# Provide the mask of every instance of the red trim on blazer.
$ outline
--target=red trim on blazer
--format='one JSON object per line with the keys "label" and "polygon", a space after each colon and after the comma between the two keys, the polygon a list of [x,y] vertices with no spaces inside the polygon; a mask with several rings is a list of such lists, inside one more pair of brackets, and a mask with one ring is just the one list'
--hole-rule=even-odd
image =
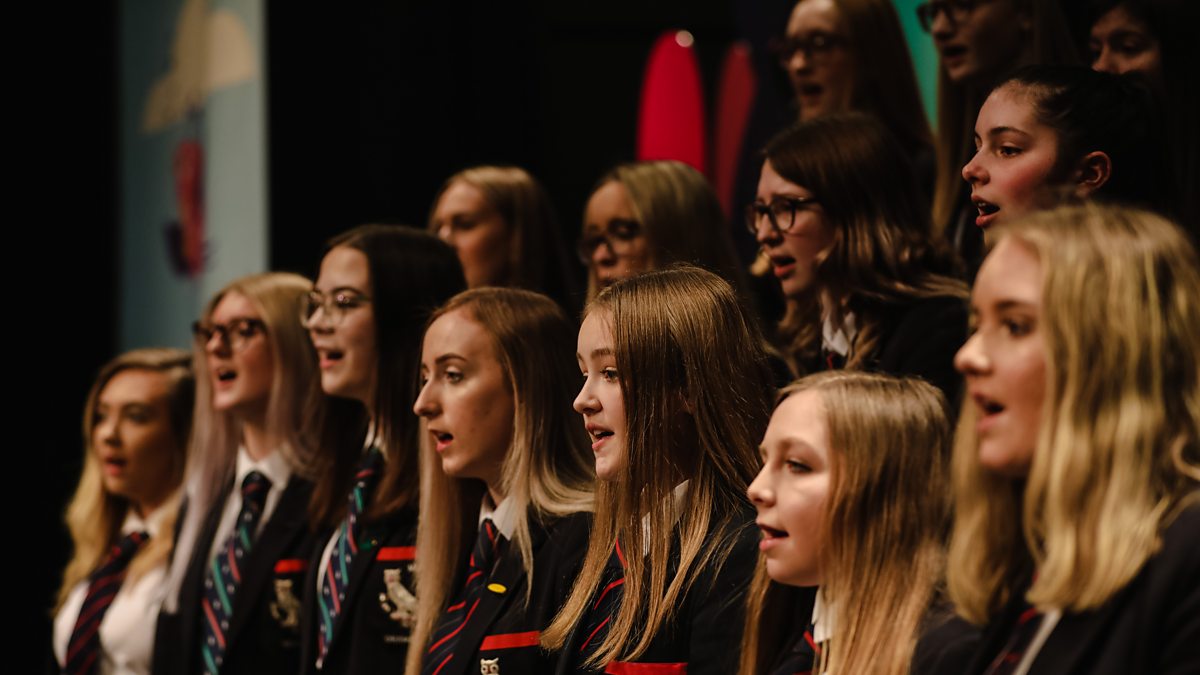
{"label": "red trim on blazer", "polygon": [[376,556],[376,560],[381,561],[409,561],[415,559],[416,547],[412,546],[396,546],[394,547],[381,547]]}
{"label": "red trim on blazer", "polygon": [[489,635],[485,637],[480,646],[480,651],[490,651],[535,646],[539,645],[540,635],[539,631],[528,631],[530,632]]}
{"label": "red trim on blazer", "polygon": [[277,561],[274,570],[274,574],[288,574],[302,572],[306,570],[308,566],[308,560],[304,559],[282,559]]}
{"label": "red trim on blazer", "polygon": [[607,665],[604,672],[611,675],[687,675],[687,663],[634,663],[613,661]]}

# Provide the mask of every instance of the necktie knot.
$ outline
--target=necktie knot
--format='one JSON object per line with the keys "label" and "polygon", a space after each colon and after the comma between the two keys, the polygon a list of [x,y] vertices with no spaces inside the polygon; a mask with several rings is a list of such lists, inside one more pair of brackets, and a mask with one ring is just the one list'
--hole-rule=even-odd
{"label": "necktie knot", "polygon": [[261,510],[272,484],[270,480],[263,473],[256,471],[251,471],[244,477],[241,490],[243,503],[256,505]]}
{"label": "necktie knot", "polygon": [[383,461],[383,455],[381,450],[377,446],[372,446],[364,454],[359,463],[355,476],[355,484],[364,488],[369,487],[377,477]]}
{"label": "necktie knot", "polygon": [[500,534],[491,518],[485,518],[480,525],[471,560],[471,567],[483,573],[485,578],[489,575],[494,565],[501,538]]}

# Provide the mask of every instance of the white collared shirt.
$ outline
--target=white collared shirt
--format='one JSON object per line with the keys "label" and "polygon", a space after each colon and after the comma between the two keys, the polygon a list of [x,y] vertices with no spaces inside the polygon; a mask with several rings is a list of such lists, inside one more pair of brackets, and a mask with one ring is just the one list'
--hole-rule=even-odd
{"label": "white collared shirt", "polygon": [[233,488],[226,499],[220,522],[209,548],[208,560],[214,558],[220,549],[225,546],[234,529],[242,507],[242,484],[246,476],[253,471],[257,471],[265,476],[271,483],[264,504],[262,515],[257,524],[255,535],[260,534],[272,515],[292,475],[292,470],[282,452],[277,450],[260,460],[253,460],[244,447],[239,447]]}
{"label": "white collared shirt", "polygon": [[[156,621],[163,595],[167,568],[165,559],[161,564],[147,571],[136,580],[123,583],[106,612],[99,627],[100,649],[98,672],[102,675],[144,675],[149,673],[155,636]],[[53,651],[59,666],[64,663],[71,634],[87,594],[88,582],[85,578],[73,588],[54,620],[53,633]],[[144,520],[130,509],[121,528],[121,536],[138,531],[147,531],[151,537],[170,536],[169,532],[161,532],[161,526],[171,508],[159,507]]]}
{"label": "white collared shirt", "polygon": [[[685,480],[674,488],[672,492],[673,508],[674,521],[677,522],[681,514],[686,502],[689,481]],[[643,558],[649,554],[651,531],[650,517],[647,513],[642,520]]]}
{"label": "white collared shirt", "polygon": [[822,332],[822,347],[827,351],[836,353],[845,358],[849,356],[853,343],[857,336],[858,330],[854,313],[846,312],[842,324],[835,327],[828,316],[823,319]]}
{"label": "white collared shirt", "polygon": [[490,518],[497,529],[507,540],[511,541],[514,533],[516,522],[516,515],[513,511],[512,501],[506,498],[501,500],[500,504],[495,505],[489,493],[485,492],[480,508],[478,526],[482,526],[484,520]]}

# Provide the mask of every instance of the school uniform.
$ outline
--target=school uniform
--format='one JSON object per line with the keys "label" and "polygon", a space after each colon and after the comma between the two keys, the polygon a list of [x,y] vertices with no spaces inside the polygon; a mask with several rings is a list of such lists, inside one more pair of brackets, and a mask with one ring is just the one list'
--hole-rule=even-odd
{"label": "school uniform", "polygon": [[[586,613],[576,623],[569,636],[555,672],[559,675],[602,672],[624,675],[667,675],[676,673],[726,675],[737,671],[744,623],[746,593],[756,565],[760,532],[753,524],[755,514],[747,505],[734,520],[733,545],[722,566],[709,564],[695,571],[695,578],[689,592],[682,598],[671,620],[661,626],[642,655],[629,662],[614,661],[598,671],[583,669],[582,662],[592,651],[592,626],[598,622]],[[669,572],[673,575],[677,565],[678,534],[674,532],[675,550]],[[620,602],[639,602],[636,598],[625,596]],[[597,588],[596,597],[600,597],[605,588]],[[713,514],[714,520],[723,514]]]}
{"label": "school uniform", "polygon": [[[118,673],[134,675],[149,673],[155,636],[154,624],[164,589],[167,566],[166,561],[141,574],[136,580],[124,580],[108,605],[98,626],[99,647],[95,659],[97,673],[104,675]],[[74,586],[54,619],[52,646],[55,672],[59,672],[67,662],[68,647],[91,584],[89,579],[84,579]],[[122,524],[121,539],[147,534],[149,539],[171,535],[161,530],[163,522],[174,507],[160,507],[144,519],[130,510]],[[129,571],[127,562],[121,565],[124,572]]]}
{"label": "school uniform", "polygon": [[212,567],[226,555],[228,542],[235,535],[243,509],[243,490],[248,477],[261,476],[270,481],[251,545],[236,566],[239,580],[231,600],[232,611],[214,641],[223,641],[219,667],[221,675],[239,673],[292,675],[298,670],[301,586],[314,542],[307,525],[307,510],[312,484],[292,473],[285,457],[279,451],[255,462],[243,449],[239,451],[235,478],[206,516],[180,588],[177,613],[159,615],[159,635],[155,646],[154,673],[161,675],[201,674],[207,666],[203,647],[207,642],[205,621],[210,621],[212,606],[206,599],[206,585],[212,580]]}
{"label": "school uniform", "polygon": [[402,673],[415,617],[416,599],[413,593],[413,567],[416,553],[417,511],[415,507],[396,512],[379,521],[365,524],[363,540],[348,569],[346,592],[336,619],[332,623],[333,632],[323,659],[319,649],[321,581],[329,572],[337,530],[327,531],[309,566],[309,574],[304,583],[302,626],[301,673],[312,675],[319,673]]}
{"label": "school uniform", "polygon": [[[506,500],[493,510],[487,497],[480,515],[480,528],[493,523],[499,536],[497,558],[490,574],[483,579],[483,587],[465,622],[454,614],[467,611],[465,607],[444,615],[425,650],[423,670],[441,675],[514,674],[552,673],[558,654],[545,651],[539,645],[540,633],[553,619],[570,593],[586,552],[591,523],[591,513],[575,513],[543,524],[531,516],[529,523],[533,563],[532,586],[523,566],[519,551],[512,541],[516,518]],[[448,599],[450,605],[464,600],[461,592]],[[449,631],[458,631],[448,642],[438,643]],[[465,579],[459,579],[454,588],[466,589]]]}
{"label": "school uniform", "polygon": [[[881,322],[873,355],[864,362],[863,370],[897,376],[919,377],[938,387],[954,411],[961,392],[961,377],[954,368],[953,359],[959,348],[965,343],[967,327],[967,305],[964,299],[947,296],[916,299],[908,303],[877,308]],[[823,325],[822,354],[820,360],[807,363],[807,372],[841,368],[848,358],[859,330],[856,317],[849,313],[842,326],[834,326],[828,321]]]}
{"label": "school uniform", "polygon": [[[1039,629],[1027,648],[1016,654],[1010,649],[1021,625],[1032,616],[1023,598],[1026,584],[984,629],[980,645],[968,667],[956,672],[985,673],[1003,651],[1031,675],[1154,673],[1158,675],[1177,675],[1200,673],[1200,505],[1194,505],[1180,514],[1163,533],[1161,550],[1147,561],[1135,578],[1098,609],[1081,612],[1062,611],[1047,632]],[[1043,623],[1047,617],[1036,617]]]}

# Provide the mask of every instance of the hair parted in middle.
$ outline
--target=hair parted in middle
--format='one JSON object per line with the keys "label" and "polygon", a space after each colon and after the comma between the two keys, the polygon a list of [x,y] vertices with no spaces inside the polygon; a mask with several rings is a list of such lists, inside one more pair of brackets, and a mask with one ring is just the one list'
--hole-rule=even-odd
{"label": "hair parted in middle", "polygon": [[[649,244],[651,269],[661,269],[677,262],[693,264],[720,275],[740,293],[746,288],[745,278],[737,259],[729,226],[715,192],[703,174],[683,162],[672,160],[630,162],[618,165],[603,175],[593,188],[593,192],[609,182],[619,182],[628,194],[631,210]],[[594,270],[588,273],[588,299],[594,298],[600,290]]]}
{"label": "hair parted in middle", "polygon": [[[367,259],[377,347],[374,436],[388,460],[374,493],[373,504],[366,508],[365,518],[371,522],[404,508],[416,508],[419,488],[418,447],[419,422],[410,409],[419,388],[419,360],[424,327],[432,311],[465,288],[462,269],[454,249],[430,233],[407,226],[371,224],[359,226],[331,239],[325,252],[341,246],[361,251]],[[371,413],[358,401],[324,395],[318,388],[313,404],[311,421],[321,452],[316,454],[316,476],[310,514],[316,526],[333,526],[344,517],[354,471],[362,454]]]}
{"label": "hair parted in middle", "polygon": [[[564,607],[542,636],[545,648],[561,649],[578,617],[584,614],[617,540],[625,551],[649,550],[648,556],[626,556],[624,598],[608,633],[588,662],[592,665],[634,659],[645,651],[658,631],[668,623],[691,588],[697,570],[724,563],[745,523],[737,518],[751,509],[745,492],[758,467],[757,445],[768,421],[773,383],[761,334],[731,286],[715,274],[690,265],[679,265],[619,281],[602,291],[588,306],[587,315],[604,314],[611,329],[627,427],[624,431],[626,459],[617,480],[598,482],[595,520],[581,572]],[[687,479],[687,506],[677,513],[672,495],[675,486]],[[653,536],[646,542],[641,523],[647,515],[652,533],[678,532],[679,537]]]}
{"label": "hair parted in middle", "polygon": [[1157,548],[1161,532],[1200,484],[1200,259],[1182,230],[1162,217],[1136,209],[1082,205],[1041,212],[1001,226],[999,242],[1010,238],[1037,255],[1043,278],[1039,327],[1044,342],[1046,379],[1041,421],[1028,477],[1022,482],[990,472],[980,466],[976,428],[977,407],[965,401],[955,440],[952,468],[955,497],[955,518],[948,563],[948,589],[959,613],[971,622],[984,623],[1017,591],[1023,575],[1038,570],[1025,598],[1033,605],[1081,612],[1102,605],[1133,579]]}
{"label": "hair parted in middle", "polygon": [[[881,329],[881,311],[888,306],[936,296],[967,297],[967,287],[959,278],[959,263],[942,238],[934,236],[908,156],[879,120],[862,113],[840,113],[803,122],[788,128],[771,140],[764,151],[765,159],[782,178],[812,192],[834,232],[834,241],[816,267],[815,282],[802,298],[788,302],[788,310],[779,327],[779,338],[786,359],[795,372],[803,372],[798,364],[812,360],[821,348],[821,297],[830,299],[834,312],[854,312],[860,330],[846,367],[855,368],[871,357]],[[844,317],[835,315],[830,320],[839,325]]]}
{"label": "hair parted in middle", "polygon": [[[504,288],[477,288],[457,294],[431,316],[428,324],[452,312],[463,311],[486,330],[515,404],[511,444],[500,474],[504,497],[516,514],[513,541],[521,557],[527,579],[534,579],[530,524],[593,509],[594,467],[590,441],[571,404],[580,377],[574,354],[575,325],[556,303],[547,297],[527,290]],[[474,543],[479,508],[486,486],[479,479],[453,478],[443,472],[438,454],[425,446],[421,455],[422,489],[417,547],[422,552],[416,570],[420,594],[412,645],[425,645],[452,595],[456,572]],[[418,668],[425,649],[414,647],[409,650],[409,666]],[[534,588],[531,580],[526,587],[527,594]]]}
{"label": "hair parted in middle", "polygon": [[[815,672],[907,674],[924,620],[935,598],[944,567],[944,540],[949,522],[949,493],[929,487],[948,483],[951,435],[945,398],[936,387],[919,379],[842,370],[811,374],[781,389],[778,402],[801,392],[816,392],[823,406],[829,442],[831,473],[820,540],[825,544],[819,553],[822,595],[837,607],[829,643],[821,651]],[[749,595],[740,674],[749,675],[766,671],[794,636],[790,600],[796,593],[792,588],[771,580],[761,557]]]}

